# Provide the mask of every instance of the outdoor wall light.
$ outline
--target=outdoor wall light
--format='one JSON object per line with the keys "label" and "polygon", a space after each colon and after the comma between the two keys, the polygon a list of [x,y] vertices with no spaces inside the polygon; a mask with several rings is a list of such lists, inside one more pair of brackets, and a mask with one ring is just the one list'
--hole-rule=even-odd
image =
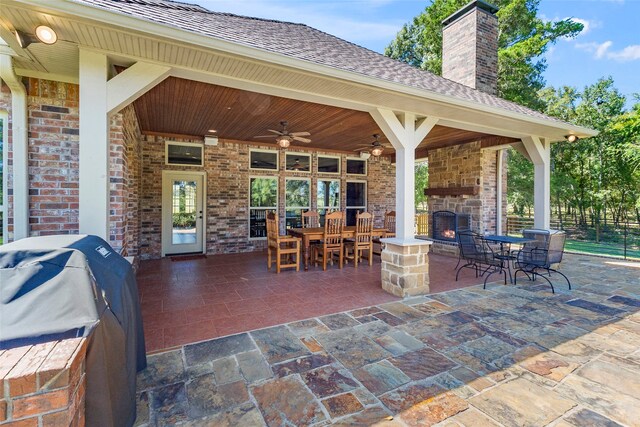
{"label": "outdoor wall light", "polygon": [[21,48],[25,49],[33,43],[39,43],[39,42],[50,45],[54,44],[58,39],[56,32],[51,28],[44,25],[39,25],[35,30],[35,36],[33,35],[27,34],[19,30],[15,30],[15,36],[18,43]]}
{"label": "outdoor wall light", "polygon": [[281,136],[276,139],[276,141],[281,148],[287,148],[289,147],[291,142],[291,138],[285,135],[286,136]]}
{"label": "outdoor wall light", "polygon": [[371,156],[371,155],[372,154],[367,151],[363,151],[361,152],[360,153],[360,158],[364,160],[368,160]]}
{"label": "outdoor wall light", "polygon": [[31,44],[38,41],[38,40],[33,37],[18,30],[15,30],[15,36],[18,43],[20,47],[24,49],[26,48]]}
{"label": "outdoor wall light", "polygon": [[580,138],[576,135],[571,134],[571,135],[564,136],[567,141],[572,143],[578,140]]}
{"label": "outdoor wall light", "polygon": [[35,34],[38,40],[43,43],[50,45],[56,43],[58,38],[56,32],[51,28],[45,25],[41,25],[35,28]]}

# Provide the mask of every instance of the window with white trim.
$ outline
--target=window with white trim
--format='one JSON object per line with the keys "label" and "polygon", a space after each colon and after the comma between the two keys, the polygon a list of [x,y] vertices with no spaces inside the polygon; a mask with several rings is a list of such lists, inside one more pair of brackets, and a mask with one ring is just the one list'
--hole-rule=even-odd
{"label": "window with white trim", "polygon": [[297,152],[292,152],[290,153],[286,153],[285,159],[286,169],[287,171],[296,172],[311,172],[311,155]]}
{"label": "window with white trim", "polygon": [[367,176],[367,161],[362,159],[357,158],[346,158],[346,173],[352,175],[358,175]]}
{"label": "window with white trim", "polygon": [[167,141],[165,147],[165,164],[170,165],[195,166],[203,166],[203,144],[181,142]]}
{"label": "window with white trim", "polygon": [[367,181],[347,181],[346,186],[346,225],[356,225],[356,215],[358,211],[363,212],[367,210],[367,199],[366,195],[367,189]]}
{"label": "window with white trim", "polygon": [[279,171],[279,155],[278,151],[272,150],[250,149],[250,169],[257,170],[264,170]]}
{"label": "window with white trim", "polygon": [[340,168],[341,158],[338,156],[330,156],[318,155],[317,160],[317,169],[318,173],[335,174],[340,174]]}
{"label": "window with white trim", "polygon": [[285,182],[285,195],[286,217],[286,228],[297,228],[302,227],[302,212],[310,209],[311,203],[310,189],[311,185],[310,179],[287,178]]}
{"label": "window with white trim", "polygon": [[324,218],[327,212],[340,209],[340,181],[338,180],[323,179],[319,178],[317,182],[317,208],[318,210],[320,223],[324,225]]}
{"label": "window with white trim", "polygon": [[255,177],[249,178],[249,238],[261,238],[263,239],[267,237],[267,211],[278,211],[278,178],[269,176]]}

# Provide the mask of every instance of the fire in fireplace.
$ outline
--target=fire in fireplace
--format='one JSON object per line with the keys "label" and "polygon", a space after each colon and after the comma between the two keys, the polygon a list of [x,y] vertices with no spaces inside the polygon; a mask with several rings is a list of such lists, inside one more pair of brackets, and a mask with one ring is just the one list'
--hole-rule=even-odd
{"label": "fire in fireplace", "polygon": [[447,211],[437,211],[432,214],[432,238],[435,240],[456,241],[456,234],[461,231],[470,229],[471,223],[471,219],[470,214],[458,213]]}

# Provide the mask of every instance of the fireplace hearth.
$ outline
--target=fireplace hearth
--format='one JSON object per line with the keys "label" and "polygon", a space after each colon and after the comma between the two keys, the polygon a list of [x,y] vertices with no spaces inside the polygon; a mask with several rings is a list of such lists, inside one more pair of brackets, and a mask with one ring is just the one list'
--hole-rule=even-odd
{"label": "fireplace hearth", "polygon": [[471,218],[470,214],[458,213],[447,211],[437,211],[432,214],[432,239],[437,240],[450,241],[455,242],[457,233],[471,228]]}

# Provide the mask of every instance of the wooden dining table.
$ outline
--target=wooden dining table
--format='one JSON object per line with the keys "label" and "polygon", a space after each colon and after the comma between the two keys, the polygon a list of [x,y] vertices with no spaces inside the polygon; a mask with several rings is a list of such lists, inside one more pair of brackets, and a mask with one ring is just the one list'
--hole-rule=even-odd
{"label": "wooden dining table", "polygon": [[[288,234],[302,239],[302,245],[304,264],[304,269],[308,270],[310,258],[309,250],[311,241],[322,240],[324,233],[324,227],[313,227],[311,228],[291,228],[287,230]],[[356,226],[345,226],[342,234],[344,238],[355,238]],[[383,228],[374,228],[372,232],[372,237],[384,237],[388,231]]]}

